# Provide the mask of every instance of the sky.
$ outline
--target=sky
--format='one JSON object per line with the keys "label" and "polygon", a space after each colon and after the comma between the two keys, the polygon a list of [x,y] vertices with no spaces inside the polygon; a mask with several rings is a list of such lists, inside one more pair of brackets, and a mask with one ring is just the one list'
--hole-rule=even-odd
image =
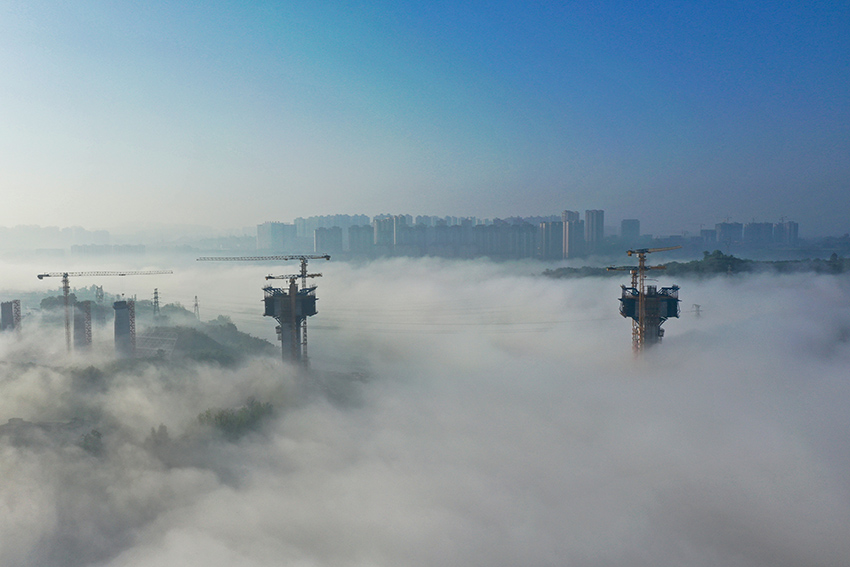
{"label": "sky", "polygon": [[[67,441],[49,435],[26,444],[0,434],[0,565],[63,567],[334,565],[643,566],[819,567],[850,564],[850,450],[849,446],[850,281],[845,276],[797,274],[671,280],[661,275],[658,285],[680,284],[682,315],[665,323],[665,341],[637,361],[631,353],[630,324],[617,313],[620,278],[559,280],[533,276],[521,263],[394,258],[363,264],[323,262],[317,315],[309,320],[312,374],[305,379],[275,358],[256,358],[237,368],[185,363],[134,366],[114,363],[111,327],[95,327],[92,352],[66,356],[62,325],[33,314],[24,319],[20,335],[0,333],[0,427],[16,416],[30,422],[68,423],[75,416],[85,424]],[[109,294],[159,286],[164,301],[189,303],[200,290],[202,320],[228,314],[244,329],[252,320],[272,334],[273,323],[259,312],[265,265],[189,263],[171,275],[103,282]],[[251,397],[274,404],[279,412],[260,433],[234,442],[205,442],[192,425],[206,408],[237,407]],[[20,291],[45,290],[53,285],[33,278],[33,264],[0,262]],[[77,445],[80,434],[95,427],[102,433],[103,453],[92,456]],[[79,375],[89,364],[103,371],[103,381],[85,382]],[[151,428],[167,427],[169,443],[151,446]]]}
{"label": "sky", "polygon": [[797,220],[801,236],[850,233],[850,6],[845,2],[409,2],[77,2],[0,1],[0,188],[7,203],[0,210],[0,227],[26,224],[116,230],[139,224],[181,224],[229,228],[320,214],[417,214],[494,217],[558,214],[562,210],[604,209],[611,225],[623,218],[641,218],[645,232],[676,234],[730,219],[738,222]]}

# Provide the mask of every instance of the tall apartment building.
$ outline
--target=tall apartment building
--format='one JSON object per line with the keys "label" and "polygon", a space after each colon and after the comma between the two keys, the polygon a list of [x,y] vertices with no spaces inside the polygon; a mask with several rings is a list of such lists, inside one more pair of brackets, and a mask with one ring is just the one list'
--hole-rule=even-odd
{"label": "tall apartment building", "polygon": [[725,244],[741,242],[743,239],[743,226],[741,223],[733,222],[725,222],[721,223],[717,223],[715,227],[717,234],[717,241],[720,243]]}
{"label": "tall apartment building", "polygon": [[336,226],[328,228],[322,227],[314,229],[314,252],[318,254],[333,254],[342,252],[343,248],[343,232],[341,227]]}
{"label": "tall apartment building", "polygon": [[783,221],[785,222],[778,223],[774,225],[774,241],[781,244],[792,245],[797,243],[799,238],[798,234],[799,226],[797,222],[791,221]]}
{"label": "tall apartment building", "polygon": [[394,243],[395,225],[393,217],[383,218],[376,217],[373,221],[374,240],[373,241],[374,246],[385,252],[391,249]]}
{"label": "tall apartment building", "polygon": [[559,259],[563,258],[563,245],[564,223],[560,221],[550,221],[548,222],[541,222],[539,226],[539,236],[540,256],[545,259]]}
{"label": "tall apartment building", "polygon": [[562,257],[568,259],[580,257],[584,255],[585,251],[585,223],[580,218],[580,213],[577,211],[564,210],[561,215],[563,227],[562,236]]}
{"label": "tall apartment building", "polygon": [[640,221],[637,219],[623,219],[621,222],[620,234],[621,238],[626,245],[630,246],[635,243],[640,239]]}
{"label": "tall apartment building", "polygon": [[765,245],[771,243],[773,240],[773,223],[760,223],[752,222],[744,224],[743,229],[743,241],[748,244],[755,245]]}
{"label": "tall apartment building", "polygon": [[348,237],[349,249],[352,254],[356,256],[368,256],[372,253],[374,245],[374,230],[372,226],[368,225],[363,225],[359,226],[353,225],[348,228]]}
{"label": "tall apartment building", "polygon": [[604,210],[585,210],[585,239],[588,252],[596,252],[602,245],[604,237]]}
{"label": "tall apartment building", "polygon": [[265,222],[257,226],[257,249],[270,252],[281,253],[292,253],[296,252],[298,247],[296,225],[279,222]]}

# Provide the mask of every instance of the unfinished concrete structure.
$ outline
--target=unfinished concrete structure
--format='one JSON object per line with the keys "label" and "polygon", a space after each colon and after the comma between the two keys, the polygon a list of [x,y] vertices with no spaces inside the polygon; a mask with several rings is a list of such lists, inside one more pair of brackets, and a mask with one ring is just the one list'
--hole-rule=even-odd
{"label": "unfinished concrete structure", "polygon": [[[292,276],[284,279],[289,279],[289,286],[285,289],[268,286],[264,287],[264,316],[273,317],[278,323],[276,329],[281,345],[283,359],[292,361],[307,366],[308,362],[306,336],[306,318],[317,314],[315,290],[316,286],[299,288],[296,280],[298,276]],[[308,276],[316,276],[316,274],[308,274]]]}
{"label": "unfinished concrete structure", "polygon": [[21,304],[20,300],[14,300],[0,303],[0,330],[5,331],[7,330],[19,332],[20,330],[21,318]]}
{"label": "unfinished concrete structure", "polygon": [[114,302],[113,307],[115,311],[114,331],[116,352],[122,356],[130,358],[135,356],[135,302],[131,300],[122,300]]}
{"label": "unfinished concrete structure", "polygon": [[[83,277],[122,276],[172,274],[172,270],[154,270],[152,271],[93,271],[71,272],[49,272],[36,275],[39,280],[51,277],[61,277],[65,315],[65,326],[66,348],[69,353],[71,350],[72,339],[71,320],[71,312],[72,304],[70,300],[70,276]],[[99,300],[102,300],[102,289],[97,296]],[[90,328],[90,312],[89,314],[89,330]]]}

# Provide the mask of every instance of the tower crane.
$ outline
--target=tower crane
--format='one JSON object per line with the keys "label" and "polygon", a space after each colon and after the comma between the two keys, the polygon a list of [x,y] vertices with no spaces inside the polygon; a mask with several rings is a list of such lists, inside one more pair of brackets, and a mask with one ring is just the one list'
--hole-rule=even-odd
{"label": "tower crane", "polygon": [[146,271],[92,271],[70,272],[49,272],[36,275],[39,280],[50,277],[61,277],[64,303],[65,319],[66,348],[70,353],[71,349],[70,301],[69,303],[70,288],[69,277],[76,277],[126,276],[172,274],[172,270],[150,270]]}
{"label": "tower crane", "polygon": [[[330,260],[330,254],[322,255],[284,255],[262,256],[208,257],[199,257],[196,261],[236,261],[259,262],[300,260],[300,272],[296,274],[266,276],[266,280],[277,279],[289,280],[288,290],[267,286],[263,288],[265,295],[264,299],[265,309],[264,316],[271,316],[277,320],[283,358],[301,362],[306,369],[310,366],[307,354],[307,317],[317,314],[315,292],[316,286],[307,287],[307,278],[322,277],[321,273],[308,273],[307,266],[310,259]],[[301,289],[295,282],[301,278]],[[285,332],[284,327],[289,327],[289,333]]]}
{"label": "tower crane", "polygon": [[319,259],[330,260],[330,255],[325,254],[323,255],[284,255],[262,256],[246,256],[224,257],[199,257],[196,261],[246,261],[251,262],[274,261],[283,261],[300,260],[301,264],[301,272],[298,277],[302,278],[302,287],[306,287],[307,265],[309,259]]}
{"label": "tower crane", "polygon": [[663,334],[662,324],[668,317],[679,317],[678,285],[659,289],[654,286],[646,286],[646,271],[666,269],[664,265],[646,266],[646,254],[678,249],[682,246],[632,249],[626,252],[628,256],[638,256],[638,266],[608,267],[608,271],[629,271],[631,275],[631,287],[621,286],[622,290],[620,312],[622,316],[632,319],[632,343],[633,349],[637,355],[646,347],[661,341]]}

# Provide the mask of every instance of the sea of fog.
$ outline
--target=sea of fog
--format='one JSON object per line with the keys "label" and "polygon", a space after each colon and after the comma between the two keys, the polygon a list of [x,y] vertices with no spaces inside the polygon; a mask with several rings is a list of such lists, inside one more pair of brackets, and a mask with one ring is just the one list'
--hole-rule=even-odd
{"label": "sea of fog", "polygon": [[[20,335],[0,335],[0,425],[15,417],[34,423],[94,423],[103,440],[100,451],[86,451],[78,437],[18,443],[0,435],[0,565],[39,566],[487,565],[491,566],[850,566],[850,382],[850,277],[815,275],[721,277],[704,280],[658,278],[658,285],[681,285],[682,317],[666,322],[664,343],[637,360],[631,352],[629,323],[618,315],[619,284],[627,278],[556,280],[539,277],[543,264],[429,259],[390,259],[361,264],[314,261],[319,314],[309,320],[309,353],[314,373],[304,376],[275,357],[255,358],[236,368],[205,364],[122,366],[114,364],[108,333],[96,335],[91,354],[65,354],[63,329],[30,312]],[[71,280],[71,286],[103,285],[107,292],[149,300],[157,287],[163,303],[179,302],[191,310],[197,295],[203,321],[227,315],[244,331],[273,341],[275,323],[261,315],[264,275],[294,273],[298,266],[182,261],[49,266],[24,261],[3,263],[0,290],[4,302],[24,292],[58,290],[58,278],[37,281],[35,274],[52,270],[174,269],[174,275]],[[278,409],[263,429],[236,440],[191,441],[198,414],[209,408],[238,407],[252,397]],[[184,453],[166,458],[151,446],[151,429],[163,425]],[[105,373],[95,382],[85,379],[89,366]]]}

